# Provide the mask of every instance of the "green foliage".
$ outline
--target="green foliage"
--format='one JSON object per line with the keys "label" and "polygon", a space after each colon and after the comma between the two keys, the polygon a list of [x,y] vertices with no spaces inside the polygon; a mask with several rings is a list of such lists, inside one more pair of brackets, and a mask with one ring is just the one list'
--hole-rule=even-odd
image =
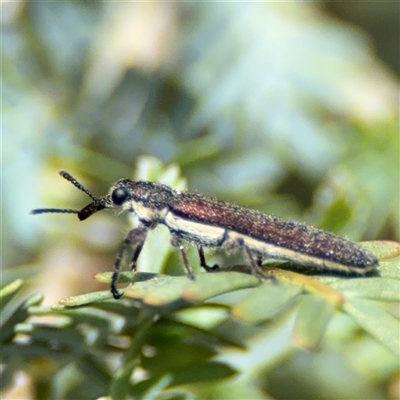
{"label": "green foliage", "polygon": [[[57,176],[58,169],[68,170],[97,195],[105,194],[110,184],[121,177],[165,182],[179,190],[196,191],[275,215],[306,222],[356,240],[399,239],[399,176],[398,81],[377,56],[370,39],[359,29],[323,13],[322,4],[288,3],[40,2],[5,2],[2,8],[2,97],[3,193],[1,303],[1,384],[6,396],[20,370],[32,379],[31,397],[68,399],[129,396],[139,398],[289,398],[396,398],[398,358],[399,250],[395,242],[378,240],[364,243],[380,260],[379,275],[362,278],[310,275],[310,271],[273,264],[269,270],[278,284],[260,283],[247,273],[239,254],[207,253],[210,264],[233,265],[232,270],[208,275],[200,273],[196,252],[188,252],[197,280],[193,283],[183,277],[180,259],[171,249],[168,230],[160,228],[149,235],[136,274],[123,273],[120,284],[125,296],[119,301],[112,300],[107,289],[114,256],[125,232],[136,222],[101,213],[81,224],[72,216],[30,217],[30,209],[45,206],[81,208],[90,200]],[[369,3],[379,11],[376,21],[386,29],[385,17],[398,15],[378,3]],[[41,295],[29,295],[34,290],[45,294],[43,303]]]}
{"label": "green foliage", "polygon": [[[261,284],[256,278],[243,272],[230,271],[198,274],[193,282],[185,276],[175,277],[146,273],[123,273],[121,281],[130,283],[120,301],[114,300],[108,290],[64,299],[52,307],[40,307],[41,297],[34,296],[10,309],[10,301],[21,291],[22,281],[16,281],[1,290],[3,372],[1,381],[3,389],[9,385],[16,371],[22,369],[31,374],[39,386],[36,391],[40,398],[92,398],[108,395],[116,399],[132,396],[136,398],[204,397],[208,391],[200,383],[229,380],[243,372],[234,368],[224,359],[231,351],[240,353],[251,348],[253,341],[261,336],[265,340],[279,327],[289,323],[292,339],[281,344],[282,348],[278,355],[279,365],[290,354],[294,363],[301,349],[320,350],[322,354],[344,346],[357,346],[372,339],[376,342],[375,349],[386,361],[386,373],[379,376],[379,381],[385,381],[396,370],[399,353],[398,319],[390,311],[391,305],[400,303],[399,280],[390,277],[392,270],[398,270],[399,245],[394,243],[373,246],[380,249],[380,276],[367,278],[347,278],[308,276],[269,267],[268,273],[276,277],[278,283],[266,282]],[[254,353],[259,369],[252,369],[253,378],[259,379],[273,369],[278,360],[267,356],[261,358]],[[329,334],[329,325],[345,318],[339,337]],[[100,281],[110,283],[111,274],[107,273],[96,276]],[[44,381],[53,389],[47,393],[39,393]],[[225,293],[241,295],[235,298],[224,297]],[[367,382],[370,378],[366,372],[359,371]],[[35,322],[26,321],[28,316],[35,317]]]}
{"label": "green foliage", "polygon": [[[265,391],[274,395],[282,390],[273,377],[267,385],[262,377],[290,372],[284,366],[288,361],[295,363],[302,350],[317,351],[322,354],[367,341],[373,341],[375,350],[386,360],[386,373],[380,375],[379,382],[385,382],[396,369],[396,360],[399,356],[398,316],[392,315],[391,306],[400,302],[398,263],[400,247],[396,242],[368,242],[363,244],[380,259],[379,277],[352,278],[318,275],[299,274],[280,265],[266,263],[266,272],[276,279],[262,283],[251,274],[248,267],[237,265],[216,273],[198,273],[194,282],[183,276],[173,276],[150,272],[122,272],[119,283],[125,286],[122,299],[115,301],[108,290],[64,298],[51,307],[41,306],[42,297],[35,295],[20,303],[13,301],[24,285],[21,278],[3,288],[0,294],[2,309],[2,390],[8,388],[17,370],[23,370],[32,376],[37,398],[94,398],[107,395],[115,399],[132,398],[202,398],[218,393],[226,398],[235,398],[224,387],[225,382],[253,382],[243,395],[248,396]],[[164,168],[155,158],[141,158],[134,179],[157,180],[182,189],[185,183],[175,165]],[[169,239],[153,236],[146,242],[148,270],[163,271],[171,263]],[[257,341],[271,341],[275,331],[284,329],[291,334],[279,343],[280,349],[275,355],[268,351],[262,357],[252,348]],[[251,354],[257,367],[246,371],[245,364],[235,365],[234,358],[247,353]],[[95,274],[96,281],[110,285],[111,272]],[[338,337],[329,333],[330,326],[345,318]],[[360,384],[371,379],[365,371],[358,371]]]}

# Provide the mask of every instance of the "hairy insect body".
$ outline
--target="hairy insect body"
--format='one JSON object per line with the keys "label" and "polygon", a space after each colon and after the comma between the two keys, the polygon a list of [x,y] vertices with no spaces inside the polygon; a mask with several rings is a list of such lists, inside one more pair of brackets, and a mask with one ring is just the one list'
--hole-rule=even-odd
{"label": "hairy insect body", "polygon": [[182,242],[188,241],[197,245],[201,266],[208,271],[218,268],[206,265],[203,247],[222,247],[226,249],[242,249],[248,257],[254,274],[261,278],[265,278],[260,267],[264,257],[281,259],[307,266],[336,271],[364,274],[378,266],[378,260],[365,249],[353,242],[333,234],[294,222],[285,220],[198,194],[185,192],[180,193],[163,184],[122,179],[113,184],[106,196],[99,198],[94,197],[91,193],[66,172],[60,174],[90,196],[94,201],[80,211],[61,209],[43,209],[33,210],[34,214],[50,212],[69,213],[77,213],[80,220],[84,220],[96,212],[107,208],[135,213],[140,221],[140,226],[130,231],[123,243],[115,261],[111,289],[113,296],[118,299],[120,295],[116,287],[121,262],[128,247],[135,248],[130,268],[134,269],[149,230],[160,224],[164,224],[171,232],[171,244],[180,250],[185,270],[189,276],[193,277]]}
{"label": "hairy insect body", "polygon": [[125,180],[116,184],[110,191],[111,193],[119,188],[129,187],[130,194],[120,206],[137,214],[141,222],[152,227],[159,223],[166,225],[173,236],[173,245],[180,246],[180,240],[189,241],[198,245],[208,247],[223,247],[227,249],[247,247],[254,255],[281,259],[299,263],[308,266],[347,272],[353,272],[363,274],[376,267],[377,261],[374,256],[355,243],[330,233],[294,222],[267,215],[198,194],[192,193],[178,193],[164,185],[146,182],[134,182]]}

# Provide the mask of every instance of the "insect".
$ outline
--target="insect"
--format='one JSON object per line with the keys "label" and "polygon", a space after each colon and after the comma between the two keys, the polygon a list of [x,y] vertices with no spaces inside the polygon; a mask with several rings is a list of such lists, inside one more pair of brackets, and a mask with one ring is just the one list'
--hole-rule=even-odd
{"label": "insect", "polygon": [[89,196],[93,201],[81,210],[49,208],[31,210],[31,214],[54,213],[75,213],[81,222],[102,209],[112,209],[136,213],[139,220],[139,226],[131,230],[126,237],[116,257],[111,283],[111,293],[116,300],[121,297],[117,285],[121,265],[125,252],[130,248],[134,249],[131,265],[131,270],[135,269],[148,232],[159,224],[164,224],[171,232],[171,244],[179,249],[185,270],[190,279],[194,279],[184,246],[184,242],[191,242],[197,246],[201,266],[207,271],[219,269],[218,265],[208,266],[205,259],[203,247],[221,247],[227,250],[239,248],[243,250],[249,260],[253,274],[261,279],[266,279],[261,267],[263,258],[275,258],[319,269],[364,275],[378,266],[378,260],[369,252],[354,242],[327,232],[295,222],[268,215],[199,194],[187,192],[178,192],[163,184],[144,181],[133,181],[129,179],[120,179],[112,185],[105,196],[97,198],[91,192],[68,173],[61,170],[60,175]]}

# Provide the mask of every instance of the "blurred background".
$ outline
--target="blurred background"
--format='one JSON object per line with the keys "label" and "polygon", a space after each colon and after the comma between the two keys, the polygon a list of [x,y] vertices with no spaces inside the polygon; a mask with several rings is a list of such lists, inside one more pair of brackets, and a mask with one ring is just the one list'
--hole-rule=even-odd
{"label": "blurred background", "polygon": [[24,2],[2,2],[2,115],[3,149],[2,254],[3,268],[20,267],[18,274],[47,271],[43,264],[50,266],[56,276],[76,284],[76,276],[90,277],[89,265],[94,270],[109,269],[124,230],[124,220],[104,213],[80,225],[73,216],[49,215],[32,217],[29,212],[32,208],[49,207],[81,208],[90,200],[57,175],[59,170],[66,169],[99,195],[104,195],[110,184],[121,177],[132,177],[138,156],[152,155],[165,164],[178,163],[190,189],[286,218],[291,218],[327,229],[355,240],[398,239],[399,213],[398,85],[399,63],[399,6],[393,2],[349,3],[214,3]]}
{"label": "blurred background", "polygon": [[399,5],[395,2],[269,2],[265,3],[137,2],[2,2],[2,284],[17,277],[31,278],[31,290],[45,293],[45,303],[51,304],[68,295],[83,293],[99,288],[92,278],[93,273],[111,270],[117,248],[129,225],[126,219],[102,212],[81,224],[73,215],[28,215],[31,209],[44,207],[81,208],[90,202],[89,198],[57,175],[59,170],[66,169],[96,195],[104,195],[111,183],[122,177],[133,177],[148,166],[178,165],[189,189],[282,217],[315,225],[355,240],[399,239]]}

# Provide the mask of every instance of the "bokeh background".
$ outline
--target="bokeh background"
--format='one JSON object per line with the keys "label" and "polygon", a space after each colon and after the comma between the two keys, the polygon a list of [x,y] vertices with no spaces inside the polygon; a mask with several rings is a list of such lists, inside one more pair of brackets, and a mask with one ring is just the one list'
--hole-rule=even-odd
{"label": "bokeh background", "polygon": [[98,195],[104,194],[111,183],[122,177],[133,177],[139,156],[150,155],[166,165],[177,163],[187,180],[189,189],[269,213],[315,225],[356,240],[399,239],[399,5],[395,2],[271,2],[265,3],[187,2],[20,2],[2,2],[2,281],[6,283],[16,277],[31,278],[31,290],[44,292],[48,305],[67,295],[81,293],[99,288],[92,278],[94,272],[110,270],[118,246],[129,225],[124,219],[103,212],[80,224],[72,215],[30,216],[29,210],[41,207],[81,208],[91,200],[57,175],[64,168]]}
{"label": "bokeh background", "polygon": [[97,216],[80,225],[73,216],[30,216],[30,209],[47,206],[81,208],[90,200],[58,176],[58,170],[66,169],[91,188],[96,195],[103,195],[111,183],[122,177],[132,177],[137,157],[150,154],[165,163],[178,163],[190,189],[273,214],[317,225],[356,240],[371,239],[395,239],[399,237],[399,157],[398,140],[399,6],[393,2],[351,3],[177,3],[61,2],[2,2],[2,62],[3,70],[2,101],[3,165],[2,252],[3,268],[48,262],[55,269],[60,261],[63,280],[76,282],[75,274],[90,276],[87,265],[95,265],[94,270],[108,267],[123,233],[123,221],[108,215]]}

